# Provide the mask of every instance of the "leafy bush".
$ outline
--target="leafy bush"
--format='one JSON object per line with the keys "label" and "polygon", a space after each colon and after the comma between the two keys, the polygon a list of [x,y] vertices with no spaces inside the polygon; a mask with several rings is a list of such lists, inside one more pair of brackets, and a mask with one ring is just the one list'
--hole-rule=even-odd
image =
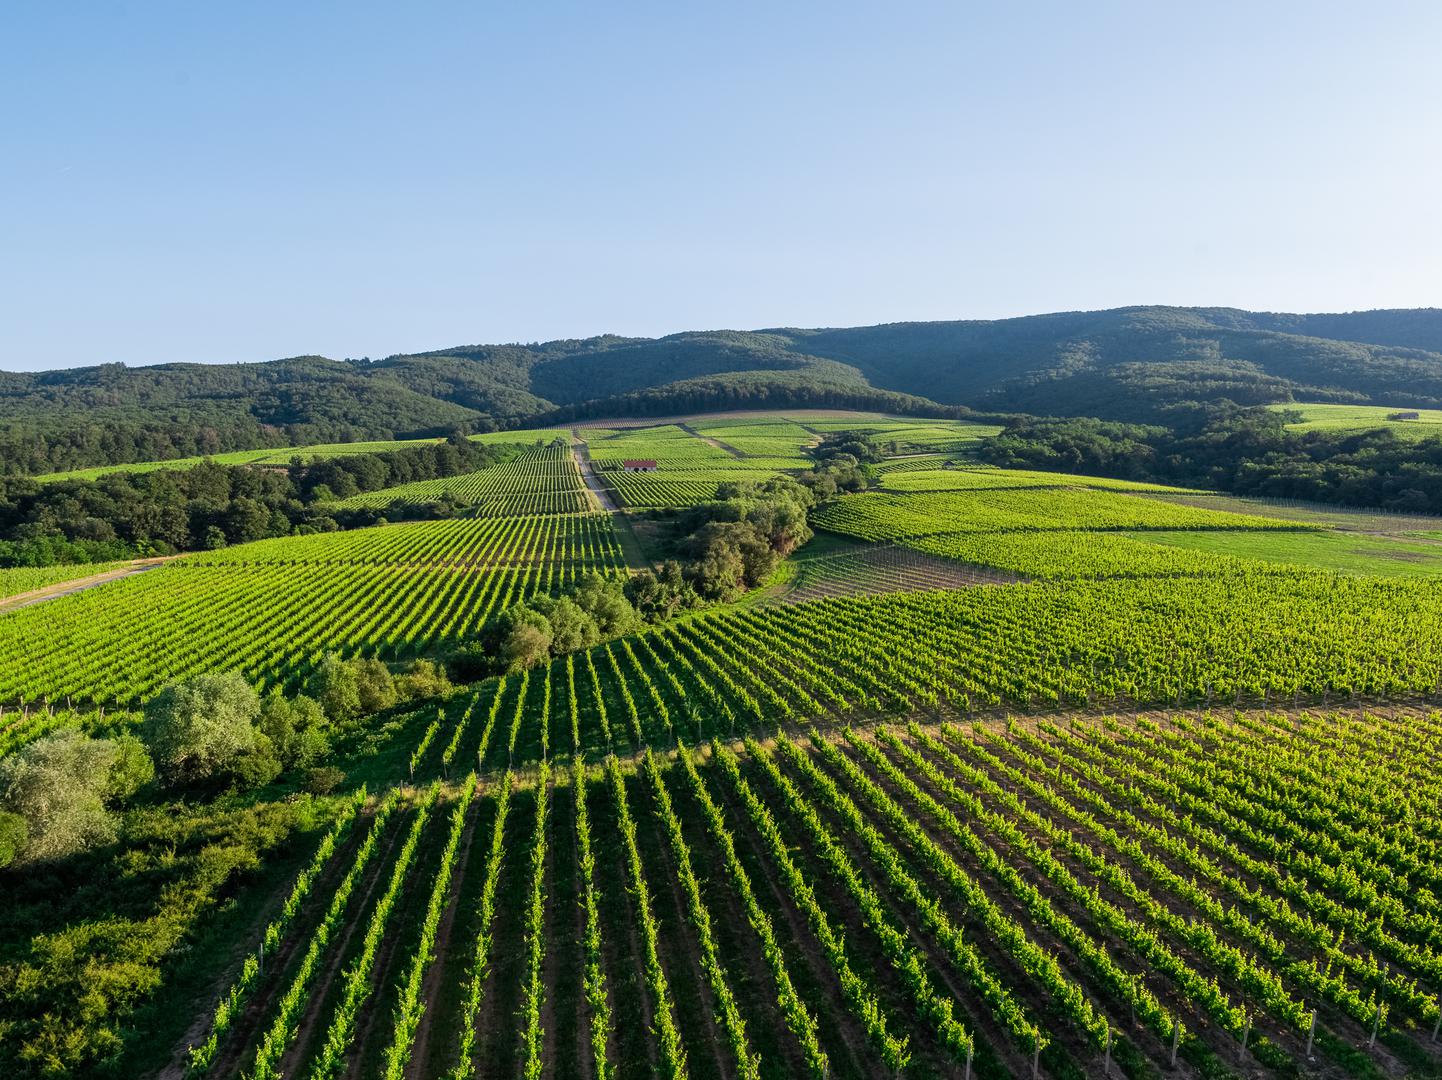
{"label": "leafy bush", "polygon": [[411,701],[448,694],[452,687],[444,669],[432,660],[418,659],[411,662],[395,679],[395,688],[400,701]]}
{"label": "leafy bush", "polygon": [[92,738],[73,728],[37,740],[0,763],[0,806],[8,815],[18,815],[24,822],[24,831],[12,821],[8,827],[6,845],[12,848],[11,858],[26,862],[58,860],[117,839],[119,822],[107,804],[112,770],[121,754],[113,741]]}
{"label": "leafy bush", "polygon": [[306,775],[303,786],[306,791],[318,795],[324,795],[329,794],[338,788],[345,780],[345,774],[341,769],[330,766],[324,766],[311,769]]}
{"label": "leafy bush", "polygon": [[7,811],[0,811],[0,868],[7,866],[15,860],[23,849],[28,838],[28,825],[25,818],[20,814]]}

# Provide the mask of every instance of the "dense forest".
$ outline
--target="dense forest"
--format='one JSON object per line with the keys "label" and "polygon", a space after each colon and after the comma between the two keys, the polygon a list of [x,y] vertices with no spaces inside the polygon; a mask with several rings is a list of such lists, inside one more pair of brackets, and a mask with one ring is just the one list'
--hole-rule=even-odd
{"label": "dense forest", "polygon": [[463,433],[606,415],[655,415],[743,407],[853,407],[926,415],[1017,414],[1085,416],[1170,425],[1195,402],[1252,405],[1300,400],[1416,406],[1442,405],[1442,309],[1315,315],[1252,313],[1235,309],[1138,307],[988,321],[901,323],[859,328],[691,332],[655,339],[604,336],[544,343],[464,346],[374,360],[307,357],[240,365],[177,364],[132,368],[117,364],[43,373],[0,373],[0,473],[25,474],[252,448]]}
{"label": "dense forest", "polygon": [[1173,428],[1086,419],[1016,419],[996,438],[983,443],[981,455],[995,464],[1068,471],[1213,488],[1243,494],[1384,508],[1401,512],[1442,513],[1442,438],[1402,438],[1389,429],[1354,432],[1310,431],[1298,433],[1284,429],[1293,414],[1267,409],[1195,410],[1188,420]]}

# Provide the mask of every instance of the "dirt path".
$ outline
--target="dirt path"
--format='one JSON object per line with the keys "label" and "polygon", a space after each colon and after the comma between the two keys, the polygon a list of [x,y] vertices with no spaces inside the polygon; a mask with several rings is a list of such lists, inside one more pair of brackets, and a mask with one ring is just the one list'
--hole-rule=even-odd
{"label": "dirt path", "polygon": [[739,450],[715,438],[703,435],[687,424],[676,425],[695,438],[738,459],[744,458],[746,455]]}
{"label": "dirt path", "polygon": [[601,509],[615,514],[621,512],[621,508],[616,502],[612,494],[596,474],[590,456],[588,446],[582,440],[572,439],[571,448],[584,483]]}
{"label": "dirt path", "polygon": [[596,474],[586,442],[574,437],[571,448],[584,481],[591,495],[602,510],[612,514],[614,527],[628,566],[637,569],[645,569],[651,566],[625,512],[616,501],[611,491]]}
{"label": "dirt path", "polygon": [[178,556],[174,555],[134,560],[121,567],[91,575],[59,582],[0,600],[0,613],[19,609],[91,588],[123,577],[153,569]]}

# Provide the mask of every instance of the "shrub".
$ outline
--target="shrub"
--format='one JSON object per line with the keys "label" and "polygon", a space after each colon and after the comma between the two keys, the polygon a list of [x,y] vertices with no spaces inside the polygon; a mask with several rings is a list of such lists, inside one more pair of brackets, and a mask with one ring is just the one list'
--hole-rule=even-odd
{"label": "shrub", "polygon": [[28,825],[25,818],[20,814],[6,811],[0,811],[0,868],[7,866],[17,858],[25,846],[28,836]]}
{"label": "shrub", "polygon": [[396,693],[401,700],[409,701],[444,695],[453,689],[444,669],[432,661],[419,659],[411,662],[403,672],[395,678]]}
{"label": "shrub", "polygon": [[156,774],[156,768],[141,739],[137,735],[127,733],[116,736],[112,741],[116,749],[116,757],[109,774],[105,797],[112,804],[122,803],[136,794],[139,790],[152,782]]}
{"label": "shrub", "polygon": [[24,832],[12,822],[8,827],[8,845],[19,849],[10,856],[28,862],[63,858],[117,839],[117,820],[106,804],[112,769],[120,753],[112,741],[90,738],[74,728],[36,740],[0,763],[0,809],[24,819]]}
{"label": "shrub", "polygon": [[318,795],[326,795],[336,790],[345,779],[345,773],[340,769],[330,766],[311,768],[307,774],[303,786],[306,791]]}
{"label": "shrub", "polygon": [[466,683],[480,680],[491,674],[494,662],[492,651],[483,640],[476,639],[465,643],[450,654],[446,660],[446,668],[448,676],[458,682]]}
{"label": "shrub", "polygon": [[371,714],[385,710],[396,703],[397,694],[392,675],[383,661],[372,658],[355,658],[348,662],[355,674],[361,714]]}

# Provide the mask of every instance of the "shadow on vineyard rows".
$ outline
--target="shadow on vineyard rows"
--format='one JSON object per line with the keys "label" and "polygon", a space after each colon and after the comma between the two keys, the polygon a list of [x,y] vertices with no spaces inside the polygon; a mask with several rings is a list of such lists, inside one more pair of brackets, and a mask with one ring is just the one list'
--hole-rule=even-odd
{"label": "shadow on vineyard rows", "polygon": [[432,738],[414,786],[372,798],[331,851],[224,1027],[213,1057],[192,1071],[208,1075],[433,1076],[491,1073],[877,1076],[882,1074],[1083,1077],[1103,1074],[1421,1076],[1437,1074],[1442,896],[1442,782],[1435,771],[1442,721],[1436,714],[1263,713],[974,724],[905,721],[714,741],[657,752],[636,736],[624,695],[608,753],[586,755],[577,735],[601,711],[571,666],[525,676],[455,718],[459,731],[476,724],[510,752],[528,727],[539,733],[540,762],[437,781],[451,739]]}

